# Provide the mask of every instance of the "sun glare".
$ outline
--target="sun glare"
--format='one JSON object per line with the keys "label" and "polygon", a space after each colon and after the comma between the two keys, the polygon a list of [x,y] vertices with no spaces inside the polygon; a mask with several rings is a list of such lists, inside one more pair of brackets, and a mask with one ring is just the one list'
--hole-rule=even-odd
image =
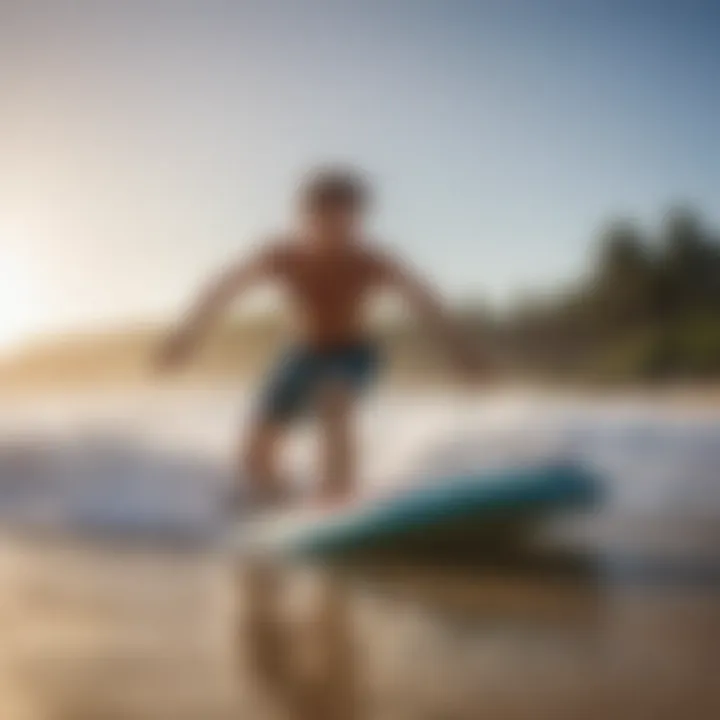
{"label": "sun glare", "polygon": [[27,267],[19,253],[7,248],[3,248],[0,243],[0,351],[6,351],[21,341],[30,330],[32,301]]}

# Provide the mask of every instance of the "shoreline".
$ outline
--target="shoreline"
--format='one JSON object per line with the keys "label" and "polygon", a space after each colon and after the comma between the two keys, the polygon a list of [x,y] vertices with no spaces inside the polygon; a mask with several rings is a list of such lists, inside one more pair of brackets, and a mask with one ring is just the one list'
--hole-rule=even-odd
{"label": "shoreline", "polygon": [[[370,396],[401,395],[431,396],[439,394],[450,396],[459,394],[465,397],[480,396],[499,398],[523,397],[556,401],[571,400],[584,402],[591,401],[605,403],[633,401],[659,405],[697,408],[720,407],[720,383],[677,383],[651,387],[645,385],[599,386],[595,384],[516,381],[470,385],[445,379],[435,380],[390,377],[382,381],[371,391]],[[0,385],[4,400],[48,400],[119,395],[126,394],[173,396],[182,393],[213,393],[227,390],[236,393],[253,387],[257,382],[257,377],[204,377],[192,375],[180,378],[152,380],[131,378],[108,382],[53,382]]]}

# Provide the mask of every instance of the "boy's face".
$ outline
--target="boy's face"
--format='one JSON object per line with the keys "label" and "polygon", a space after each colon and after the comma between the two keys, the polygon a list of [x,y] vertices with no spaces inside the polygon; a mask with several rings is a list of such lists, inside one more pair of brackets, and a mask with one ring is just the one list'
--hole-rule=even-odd
{"label": "boy's face", "polygon": [[331,203],[307,208],[304,213],[304,223],[311,237],[320,242],[335,245],[350,242],[358,233],[362,226],[363,212],[359,204],[346,202],[344,203]]}

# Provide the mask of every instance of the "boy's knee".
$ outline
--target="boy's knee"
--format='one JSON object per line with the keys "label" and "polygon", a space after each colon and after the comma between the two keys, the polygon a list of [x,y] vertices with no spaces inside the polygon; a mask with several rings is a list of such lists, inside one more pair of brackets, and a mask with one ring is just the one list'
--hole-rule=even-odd
{"label": "boy's knee", "polygon": [[261,451],[251,446],[246,452],[243,459],[243,465],[245,473],[252,478],[263,478],[271,473],[273,463],[267,452]]}
{"label": "boy's knee", "polygon": [[351,392],[345,385],[339,383],[326,386],[323,391],[320,400],[320,405],[323,417],[330,422],[338,422],[346,418],[350,411],[352,400]]}
{"label": "boy's knee", "polygon": [[241,462],[246,471],[252,475],[263,474],[269,470],[273,463],[273,454],[275,451],[275,441],[274,434],[260,430],[256,432],[251,433],[242,451],[242,455]]}

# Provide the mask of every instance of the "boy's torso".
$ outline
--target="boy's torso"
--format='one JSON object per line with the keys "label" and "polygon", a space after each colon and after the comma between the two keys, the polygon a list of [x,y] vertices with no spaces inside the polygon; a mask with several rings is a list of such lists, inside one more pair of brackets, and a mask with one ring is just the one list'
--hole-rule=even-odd
{"label": "boy's torso", "polygon": [[330,350],[358,345],[367,339],[366,317],[365,308],[368,297],[381,279],[380,263],[372,250],[359,244],[333,249],[315,249],[298,242],[287,242],[278,246],[274,253],[276,278],[288,296],[298,317],[298,341],[315,350]]}

